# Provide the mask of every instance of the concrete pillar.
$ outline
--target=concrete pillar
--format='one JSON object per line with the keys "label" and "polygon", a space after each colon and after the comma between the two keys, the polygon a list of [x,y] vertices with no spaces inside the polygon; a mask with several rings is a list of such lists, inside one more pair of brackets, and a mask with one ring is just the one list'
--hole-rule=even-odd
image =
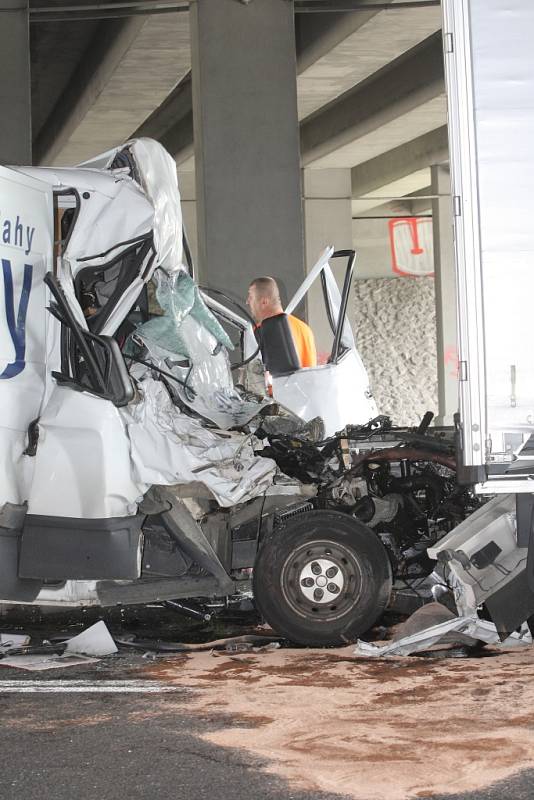
{"label": "concrete pillar", "polygon": [[195,275],[198,279],[198,256],[197,233],[196,196],[196,192],[195,175],[194,171],[181,171],[180,166],[178,168],[178,182],[181,199],[181,206],[184,225],[186,232],[195,270]]}
{"label": "concrete pillar", "polygon": [[[305,169],[303,175],[306,263],[307,271],[314,265],[320,254],[327,246],[332,245],[336,250],[352,248],[351,169],[325,169],[321,170]],[[308,294],[308,320],[315,334],[319,356],[330,354],[333,337],[327,320],[320,282],[316,282]],[[331,263],[341,288],[347,261],[332,261]]]}
{"label": "concrete pillar", "polygon": [[0,164],[32,164],[31,129],[31,97],[30,74],[29,25],[28,0],[0,0],[0,52],[2,56],[2,68],[0,72]]}
{"label": "concrete pillar", "polygon": [[296,64],[293,3],[286,0],[254,0],[246,4],[237,0],[195,0],[191,5],[193,110],[196,170],[199,280],[244,298],[249,282],[256,276],[271,275],[281,282],[282,293],[291,294],[303,278],[303,237],[296,85]]}
{"label": "concrete pillar", "polygon": [[453,415],[458,410],[457,339],[456,287],[453,236],[452,204],[450,193],[450,174],[448,166],[434,165],[431,169],[431,193],[438,196],[432,201],[434,240],[435,286],[437,342],[438,414],[435,421],[436,425],[449,425],[453,423]]}

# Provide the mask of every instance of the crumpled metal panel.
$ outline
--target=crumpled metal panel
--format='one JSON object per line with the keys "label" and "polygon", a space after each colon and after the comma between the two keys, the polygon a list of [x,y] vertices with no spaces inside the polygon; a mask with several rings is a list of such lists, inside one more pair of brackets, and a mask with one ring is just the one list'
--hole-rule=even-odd
{"label": "crumpled metal panel", "polygon": [[139,169],[143,186],[154,210],[153,233],[158,265],[169,274],[183,270],[182,215],[176,167],[176,163],[162,145],[152,139],[140,138],[129,143]]}
{"label": "crumpled metal panel", "polygon": [[[465,617],[456,617],[413,634],[381,646],[359,640],[354,651],[354,655],[367,658],[372,657],[404,656],[431,650],[438,645],[449,644],[458,644],[458,641],[475,646],[479,641],[495,645],[500,643],[500,638],[494,623],[479,618],[476,614]],[[532,644],[531,637],[513,633],[503,644],[507,646],[527,646]]]}
{"label": "crumpled metal panel", "polygon": [[277,470],[275,461],[254,455],[251,436],[206,428],[200,420],[183,413],[174,405],[163,383],[146,376],[138,385],[142,396],[139,402],[120,409],[130,441],[133,477],[141,483],[166,485],[200,483],[206,486],[222,507],[229,507],[261,495],[271,486]]}

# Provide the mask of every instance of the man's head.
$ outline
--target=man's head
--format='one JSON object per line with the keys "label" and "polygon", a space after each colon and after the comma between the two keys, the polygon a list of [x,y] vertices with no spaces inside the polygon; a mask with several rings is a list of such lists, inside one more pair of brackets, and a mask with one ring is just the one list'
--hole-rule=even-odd
{"label": "man's head", "polygon": [[278,285],[272,277],[265,276],[257,278],[251,282],[248,290],[247,303],[252,315],[257,323],[261,323],[264,319],[283,313]]}

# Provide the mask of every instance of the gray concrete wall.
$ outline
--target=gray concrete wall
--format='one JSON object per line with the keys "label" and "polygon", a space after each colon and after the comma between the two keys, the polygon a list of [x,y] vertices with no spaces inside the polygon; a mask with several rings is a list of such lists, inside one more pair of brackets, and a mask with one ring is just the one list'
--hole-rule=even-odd
{"label": "gray concrete wall", "polygon": [[395,277],[392,272],[390,246],[388,238],[388,220],[384,218],[378,219],[352,219],[353,246],[356,252],[355,275],[356,279]]}
{"label": "gray concrete wall", "polygon": [[0,51],[2,55],[2,68],[0,72],[0,164],[28,164],[32,163],[29,36],[28,0],[0,0]]}
{"label": "gray concrete wall", "polygon": [[430,278],[358,279],[354,286],[353,320],[359,351],[368,370],[371,384],[380,413],[391,415],[394,424],[417,424],[428,409],[437,414],[436,325],[434,291],[434,280]]}

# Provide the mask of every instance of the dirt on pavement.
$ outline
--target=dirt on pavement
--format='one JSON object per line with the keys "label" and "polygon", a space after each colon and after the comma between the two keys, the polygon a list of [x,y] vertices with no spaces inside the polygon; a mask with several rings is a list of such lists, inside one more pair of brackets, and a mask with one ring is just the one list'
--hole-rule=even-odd
{"label": "dirt on pavement", "polygon": [[351,647],[339,649],[285,649],[258,654],[197,653],[158,661],[143,668],[143,676],[192,688],[187,708],[212,718],[214,714],[230,720],[229,724],[203,736],[216,745],[244,749],[269,761],[269,770],[285,778],[296,788],[337,792],[362,800],[399,800],[481,789],[534,765],[534,647],[508,652],[485,650],[485,657],[435,660],[418,657],[371,660],[353,659]]}

